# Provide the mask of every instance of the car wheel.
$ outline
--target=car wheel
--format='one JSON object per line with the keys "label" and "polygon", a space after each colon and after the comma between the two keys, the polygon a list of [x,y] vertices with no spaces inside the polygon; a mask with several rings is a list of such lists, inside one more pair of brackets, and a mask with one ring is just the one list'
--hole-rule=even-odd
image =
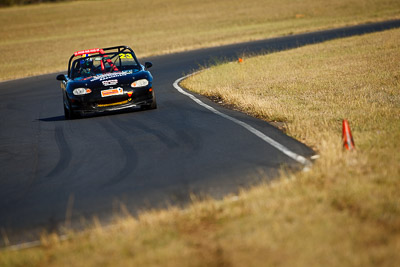
{"label": "car wheel", "polygon": [[70,120],[71,119],[71,115],[70,110],[66,107],[65,102],[63,106],[64,108],[64,116],[66,120]]}
{"label": "car wheel", "polygon": [[72,120],[78,118],[78,117],[74,112],[68,103],[68,109],[65,105],[65,102],[64,104],[64,116],[66,120]]}
{"label": "car wheel", "polygon": [[70,109],[70,119],[72,120],[76,119],[80,119],[81,117],[81,113],[79,112],[75,112],[71,107]]}
{"label": "car wheel", "polygon": [[152,109],[157,109],[157,103],[154,93],[153,94],[153,101],[150,106],[149,108]]}
{"label": "car wheel", "polygon": [[70,119],[73,120],[77,118],[79,116],[75,115],[77,114],[72,111],[74,110],[70,110]]}
{"label": "car wheel", "polygon": [[152,93],[152,97],[153,95],[152,100],[153,100],[151,104],[141,105],[141,109],[144,110],[153,109],[157,109],[157,104],[154,92]]}

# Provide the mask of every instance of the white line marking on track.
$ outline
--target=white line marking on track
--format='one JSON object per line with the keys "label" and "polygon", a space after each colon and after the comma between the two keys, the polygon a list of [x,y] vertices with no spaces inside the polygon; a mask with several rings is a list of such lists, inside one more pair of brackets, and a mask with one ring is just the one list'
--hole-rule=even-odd
{"label": "white line marking on track", "polygon": [[320,155],[317,154],[310,157],[312,158],[310,159],[315,160],[320,158]]}
{"label": "white line marking on track", "polygon": [[206,104],[191,94],[182,89],[179,85],[181,81],[197,73],[197,72],[187,75],[176,80],[173,85],[176,90],[182,94],[187,96],[192,99],[196,103],[212,112],[241,126],[267,143],[280,151],[292,159],[304,165],[304,171],[308,171],[312,164],[311,161],[302,156],[297,154],[286,147],[266,135],[248,124],[230,116],[225,114]]}
{"label": "white line marking on track", "polygon": [[[40,246],[42,244],[40,240],[38,240],[34,241],[21,243],[15,245],[7,246],[5,247],[0,249],[0,251],[3,250],[17,251],[25,249],[27,249]],[[60,241],[64,241],[67,240],[67,236],[65,235],[60,235],[58,237]]]}

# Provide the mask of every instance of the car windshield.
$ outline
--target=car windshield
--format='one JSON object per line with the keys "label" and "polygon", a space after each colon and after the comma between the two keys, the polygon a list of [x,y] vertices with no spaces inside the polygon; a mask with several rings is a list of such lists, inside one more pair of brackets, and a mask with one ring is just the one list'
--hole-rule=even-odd
{"label": "car windshield", "polygon": [[114,53],[110,53],[91,55],[85,54],[80,56],[73,61],[71,71],[71,78],[77,80],[104,74],[107,73],[122,71],[123,72],[132,72],[140,70],[140,67],[133,54],[129,52],[118,52]]}

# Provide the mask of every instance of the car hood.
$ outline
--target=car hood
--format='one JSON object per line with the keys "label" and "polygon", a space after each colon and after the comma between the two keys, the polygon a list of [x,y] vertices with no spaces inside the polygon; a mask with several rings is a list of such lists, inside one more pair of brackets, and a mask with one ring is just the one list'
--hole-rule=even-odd
{"label": "car hood", "polygon": [[102,88],[112,86],[126,85],[130,84],[134,81],[141,79],[148,79],[151,83],[152,78],[148,71],[139,71],[134,73],[124,72],[120,72],[110,73],[89,77],[82,80],[73,80],[73,87],[77,88],[78,87],[84,87],[93,89],[96,88]]}

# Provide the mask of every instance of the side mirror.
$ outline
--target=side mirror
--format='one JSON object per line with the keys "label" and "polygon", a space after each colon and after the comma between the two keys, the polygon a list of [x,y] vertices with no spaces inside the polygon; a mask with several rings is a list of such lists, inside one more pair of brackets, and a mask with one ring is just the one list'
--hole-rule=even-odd
{"label": "side mirror", "polygon": [[58,75],[57,75],[56,79],[60,81],[66,81],[67,80],[64,74],[60,74]]}
{"label": "side mirror", "polygon": [[145,62],[145,68],[147,69],[152,67],[154,65],[150,62]]}

